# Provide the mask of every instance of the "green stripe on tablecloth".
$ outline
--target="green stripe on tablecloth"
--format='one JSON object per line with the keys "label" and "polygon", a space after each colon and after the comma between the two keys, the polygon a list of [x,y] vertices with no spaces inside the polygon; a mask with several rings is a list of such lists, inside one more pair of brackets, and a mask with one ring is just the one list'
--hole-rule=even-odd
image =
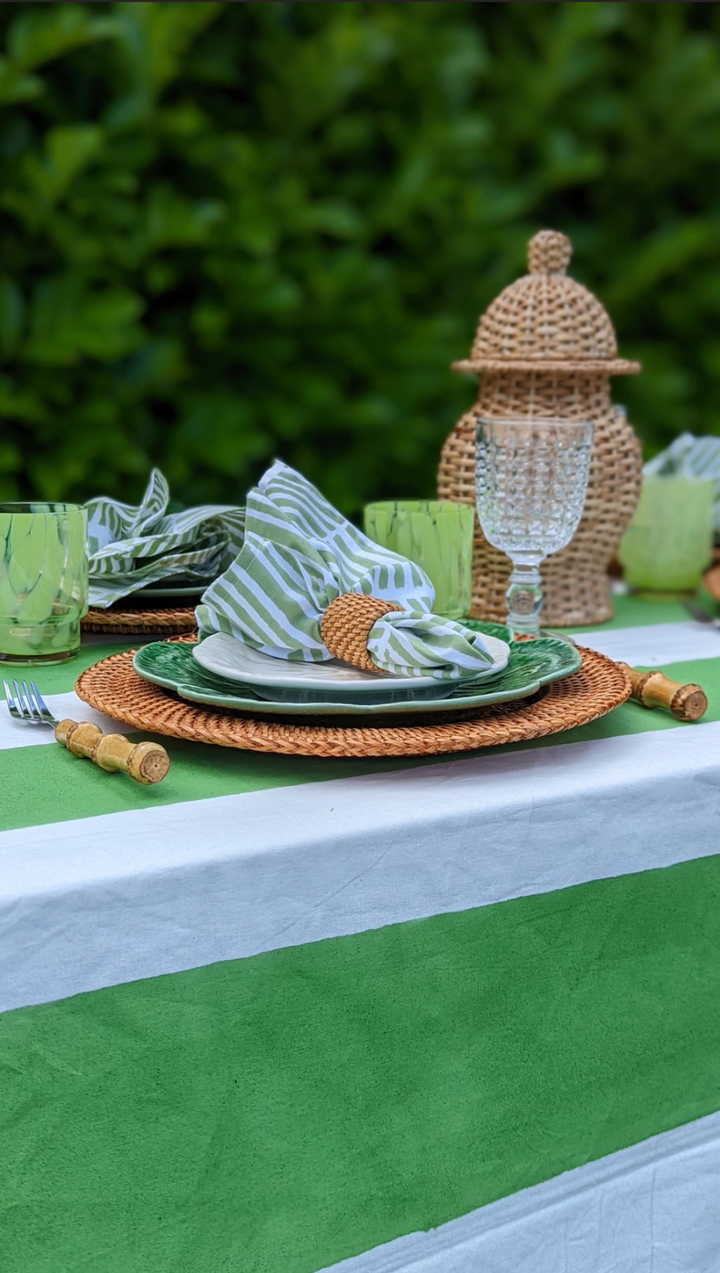
{"label": "green stripe on tablecloth", "polygon": [[[171,755],[170,775],[157,787],[141,787],[118,775],[109,775],[69,755],[54,742],[48,730],[48,745],[0,750],[0,786],[4,794],[0,806],[0,831],[94,816],[123,810],[140,809],[213,797],[398,770],[462,758],[478,753],[461,753],[459,757],[446,756],[387,760],[340,760],[266,755],[161,739]],[[531,747],[573,743],[667,729],[702,727],[679,724],[665,712],[649,711],[629,702],[600,720],[583,727],[512,748],[519,751]],[[720,658],[667,665],[664,669],[670,677],[683,682],[699,681],[708,693],[709,709],[704,722],[720,720]]]}
{"label": "green stripe on tablecloth", "polygon": [[326,941],[130,984],[3,1015],[0,1028],[0,1265],[5,1273],[306,1273],[411,1231],[428,1229],[495,1199],[720,1108],[720,857],[716,857]]}
{"label": "green stripe on tablecloth", "polygon": [[570,627],[573,632],[600,632],[610,629],[644,626],[652,626],[675,622],[687,622],[690,617],[681,602],[648,596],[640,597],[630,594],[612,596],[614,618],[602,624],[577,626]]}

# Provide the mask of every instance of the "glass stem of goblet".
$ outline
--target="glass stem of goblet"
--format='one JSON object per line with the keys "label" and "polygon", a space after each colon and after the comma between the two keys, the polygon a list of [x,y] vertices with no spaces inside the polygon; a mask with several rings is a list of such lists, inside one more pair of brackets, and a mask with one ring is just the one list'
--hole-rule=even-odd
{"label": "glass stem of goblet", "polygon": [[542,594],[540,568],[541,557],[534,556],[521,559],[513,559],[511,576],[506,596],[508,614],[507,623],[513,637],[538,635],[540,631],[540,613],[542,605]]}

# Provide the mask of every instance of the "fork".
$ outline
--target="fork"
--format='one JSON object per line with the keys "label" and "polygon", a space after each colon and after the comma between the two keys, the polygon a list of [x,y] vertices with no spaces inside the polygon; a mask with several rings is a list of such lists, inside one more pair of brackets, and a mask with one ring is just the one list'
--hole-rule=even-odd
{"label": "fork", "polygon": [[134,744],[121,734],[104,734],[97,725],[90,723],[77,723],[70,720],[57,721],[52,715],[35,682],[13,682],[14,693],[6,679],[3,683],[6,704],[11,716],[28,724],[48,726],[54,729],[55,739],[75,756],[88,758],[100,768],[110,772],[124,772],[137,782],[147,785],[161,781],[168,772],[170,762],[167,752],[160,744],[147,741]]}

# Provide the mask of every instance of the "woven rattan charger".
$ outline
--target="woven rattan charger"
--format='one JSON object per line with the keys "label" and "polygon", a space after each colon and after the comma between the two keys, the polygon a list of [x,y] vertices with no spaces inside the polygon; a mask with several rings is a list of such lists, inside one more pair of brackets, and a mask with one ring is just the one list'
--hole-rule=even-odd
{"label": "woven rattan charger", "polygon": [[[250,714],[209,708],[182,701],[138,676],[132,668],[132,652],[114,655],[83,672],[76,685],[79,698],[109,716],[137,728],[192,741],[251,751],[320,757],[394,757],[441,754],[478,749],[548,736],[591,722],[623,703],[630,695],[631,683],[625,670],[602,655],[582,649],[582,667],[570,677],[552,684],[531,699],[494,705],[445,722],[423,722],[421,710],[412,723],[403,725],[345,726],[254,719]],[[396,607],[375,598],[340,597],[327,608],[322,623],[323,640],[330,652],[368,670],[367,637],[375,619]]]}
{"label": "woven rattan charger", "polygon": [[192,632],[196,625],[194,607],[182,607],[164,607],[151,609],[141,608],[111,608],[104,610],[91,608],[81,623],[82,631],[95,633],[139,635],[154,635],[168,636]]}

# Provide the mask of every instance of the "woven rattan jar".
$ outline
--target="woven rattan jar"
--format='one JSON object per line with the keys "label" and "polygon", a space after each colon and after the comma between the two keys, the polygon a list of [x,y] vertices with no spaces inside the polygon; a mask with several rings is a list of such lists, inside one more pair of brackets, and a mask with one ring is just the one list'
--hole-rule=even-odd
{"label": "woven rattan jar", "polygon": [[[543,562],[544,625],[588,625],[613,617],[607,569],[639,498],[642,463],[639,443],[622,411],[610,403],[610,376],[637,373],[641,365],[618,358],[614,329],[604,308],[583,286],[565,275],[573,249],[567,236],[547,229],[531,238],[528,255],[529,273],[505,289],[482,315],[469,359],[452,364],[455,371],[481,373],[478,398],[474,408],[460,419],[443,447],[438,478],[439,498],[470,504],[475,503],[475,447],[476,415],[498,418],[589,420],[594,424],[594,441],[588,490],[582,521],[570,545]],[[476,520],[473,566],[472,617],[499,620],[505,617],[505,596],[510,570],[509,559],[486,542]]]}

